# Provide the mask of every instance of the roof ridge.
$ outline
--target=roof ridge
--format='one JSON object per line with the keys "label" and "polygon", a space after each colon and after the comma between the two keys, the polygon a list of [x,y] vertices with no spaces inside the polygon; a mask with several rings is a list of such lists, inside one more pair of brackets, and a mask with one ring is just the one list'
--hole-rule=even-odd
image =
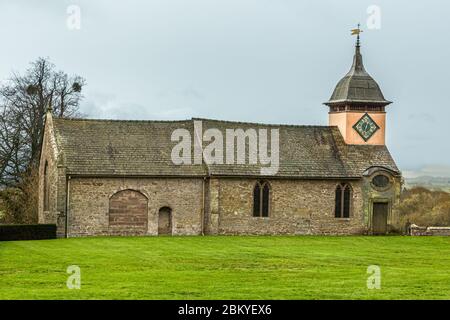
{"label": "roof ridge", "polygon": [[230,120],[224,120],[207,118],[195,117],[190,119],[178,120],[137,120],[109,119],[87,118],[63,117],[56,117],[52,119],[55,121],[92,122],[100,122],[123,123],[180,123],[184,122],[186,123],[198,120],[199,121],[205,121],[223,123],[227,123],[249,125],[262,125],[272,127],[282,127],[305,128],[331,128],[327,125],[304,125],[272,123],[253,122]]}
{"label": "roof ridge", "polygon": [[273,127],[281,127],[279,126],[285,127],[306,128],[331,128],[331,126],[325,125],[305,125],[285,124],[272,124],[268,123],[239,121],[227,120],[223,120],[204,118],[194,117],[196,118],[192,118],[192,122],[197,120],[202,121],[206,121],[224,123],[242,124],[251,125],[261,125]]}
{"label": "roof ridge", "polygon": [[141,123],[168,123],[187,122],[191,122],[191,120],[190,119],[178,120],[133,120],[111,119],[107,119],[85,118],[63,117],[55,117],[54,116],[53,121],[84,121],[89,122],[87,121],[108,122],[120,122]]}

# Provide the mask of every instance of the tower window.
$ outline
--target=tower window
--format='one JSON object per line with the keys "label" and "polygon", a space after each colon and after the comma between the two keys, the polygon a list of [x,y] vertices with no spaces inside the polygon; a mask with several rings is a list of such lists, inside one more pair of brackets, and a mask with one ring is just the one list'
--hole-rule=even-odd
{"label": "tower window", "polygon": [[341,184],[336,187],[335,194],[335,217],[338,218],[348,218],[350,217],[351,205],[351,196],[352,192],[351,188],[349,184]]}
{"label": "tower window", "polygon": [[372,185],[376,188],[381,189],[385,189],[389,187],[390,185],[390,179],[386,175],[380,174],[378,175],[376,175],[372,180]]}
{"label": "tower window", "polygon": [[270,187],[267,181],[260,181],[256,183],[253,192],[253,217],[268,217],[270,209]]}

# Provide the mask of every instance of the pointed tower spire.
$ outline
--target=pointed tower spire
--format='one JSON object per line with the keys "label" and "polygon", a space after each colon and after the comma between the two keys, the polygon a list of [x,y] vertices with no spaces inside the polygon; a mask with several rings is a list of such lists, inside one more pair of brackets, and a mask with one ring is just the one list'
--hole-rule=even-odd
{"label": "pointed tower spire", "polygon": [[348,73],[338,83],[329,101],[324,104],[330,107],[338,105],[341,106],[351,107],[353,105],[358,104],[367,107],[374,105],[384,107],[390,104],[391,102],[385,99],[376,81],[369,75],[365,69],[361,52],[360,35],[363,31],[358,23],[358,28],[350,30],[352,35],[357,35],[355,50],[355,54],[353,58],[353,63]]}
{"label": "pointed tower spire", "polygon": [[357,35],[357,37],[355,49],[355,53],[352,66],[348,74],[348,75],[363,74],[367,74],[364,67],[363,62],[363,61],[360,49],[361,48],[360,41],[360,34],[364,31],[360,29],[360,24],[358,24],[358,28],[352,30],[352,35]]}
{"label": "pointed tower spire", "polygon": [[356,29],[351,30],[351,34],[357,36],[356,41],[355,52],[352,65],[349,71],[337,84],[329,101],[323,103],[329,107],[329,122],[330,126],[338,126],[340,130],[345,142],[349,144],[360,144],[385,145],[385,109],[391,102],[385,99],[381,90],[377,83],[368,73],[364,67],[361,51],[360,35],[362,31],[359,23]]}
{"label": "pointed tower spire", "polygon": [[364,32],[360,29],[360,23],[358,23],[358,28],[351,31],[354,32],[357,34],[357,40],[356,45],[357,51],[360,46],[360,33]]}

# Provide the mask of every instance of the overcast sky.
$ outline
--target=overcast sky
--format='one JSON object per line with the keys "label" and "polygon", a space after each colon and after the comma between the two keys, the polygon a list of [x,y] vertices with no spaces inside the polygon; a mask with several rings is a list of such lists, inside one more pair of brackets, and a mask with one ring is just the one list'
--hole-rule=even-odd
{"label": "overcast sky", "polygon": [[[0,81],[6,80],[13,71],[23,72],[38,56],[49,57],[56,66],[70,74],[79,74],[87,79],[81,110],[89,117],[121,119],[184,119],[195,117],[274,123],[327,125],[327,108],[321,104],[329,98],[337,82],[349,70],[354,52],[354,40],[349,31],[360,21],[364,30],[362,37],[362,51],[366,68],[379,84],[386,98],[395,102],[388,109],[387,143],[400,168],[408,174],[450,175],[450,103],[448,98],[450,91],[450,2],[446,0],[380,0],[376,1],[354,0],[146,0],[109,1],[105,0],[40,1],[0,0]],[[67,11],[71,4],[80,8],[80,30],[74,23]],[[372,4],[381,9],[380,20],[372,20],[377,16],[366,12]]]}

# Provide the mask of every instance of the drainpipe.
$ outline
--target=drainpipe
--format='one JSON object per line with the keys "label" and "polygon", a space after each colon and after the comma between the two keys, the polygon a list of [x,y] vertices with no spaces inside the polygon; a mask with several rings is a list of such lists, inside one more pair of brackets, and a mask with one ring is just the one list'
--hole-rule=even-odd
{"label": "drainpipe", "polygon": [[68,238],[68,222],[69,210],[70,192],[70,181],[71,177],[67,175],[66,180],[66,194],[65,213],[65,238]]}
{"label": "drainpipe", "polygon": [[205,235],[204,230],[205,212],[205,199],[206,201],[205,192],[205,185],[206,177],[203,177],[202,186],[202,209],[201,214],[202,212],[201,219],[201,235],[203,236]]}

